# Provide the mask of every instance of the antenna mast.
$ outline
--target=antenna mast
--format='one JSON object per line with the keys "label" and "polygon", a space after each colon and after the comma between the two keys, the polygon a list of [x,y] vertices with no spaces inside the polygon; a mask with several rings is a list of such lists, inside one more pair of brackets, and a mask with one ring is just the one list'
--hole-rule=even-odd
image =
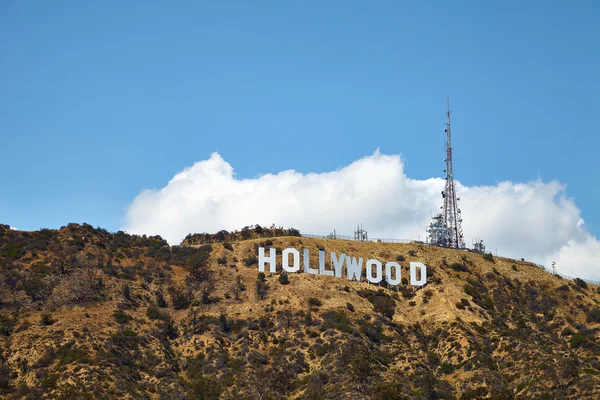
{"label": "antenna mast", "polygon": [[446,173],[445,188],[441,193],[443,200],[442,212],[432,219],[432,222],[428,228],[431,243],[439,246],[457,249],[461,249],[465,247],[461,225],[462,222],[461,211],[457,204],[460,199],[456,197],[456,193],[453,172],[451,134],[449,99],[447,99],[447,118],[445,131],[446,135],[446,169],[443,171]]}

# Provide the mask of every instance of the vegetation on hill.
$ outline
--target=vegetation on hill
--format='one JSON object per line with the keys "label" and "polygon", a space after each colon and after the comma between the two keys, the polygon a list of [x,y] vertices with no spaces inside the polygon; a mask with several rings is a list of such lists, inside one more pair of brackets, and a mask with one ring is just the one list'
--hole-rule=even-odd
{"label": "vegetation on hill", "polygon": [[277,228],[274,224],[270,228],[262,227],[258,224],[253,226],[246,226],[240,231],[235,231],[229,232],[225,230],[222,230],[214,234],[200,233],[188,234],[182,242],[182,245],[193,245],[217,243],[226,243],[235,242],[252,239],[256,239],[291,236],[301,236],[299,231],[293,228],[285,229],[281,227]]}
{"label": "vegetation on hill", "polygon": [[[600,340],[600,296],[597,286],[564,280],[525,262],[427,246],[422,244],[369,243],[314,239],[291,236],[246,241],[226,239],[218,243],[170,247],[162,238],[113,233],[87,225],[71,224],[61,229],[22,233],[0,224],[0,398],[40,398],[257,399],[366,399],[509,399],[600,398]],[[312,266],[317,264],[318,248],[358,257],[397,260],[405,267],[411,261],[423,261],[428,267],[427,285],[421,288],[409,287],[405,278],[400,287],[386,287],[332,277],[298,274],[264,274],[257,272],[256,248],[260,245],[280,249],[287,247],[310,248]]]}

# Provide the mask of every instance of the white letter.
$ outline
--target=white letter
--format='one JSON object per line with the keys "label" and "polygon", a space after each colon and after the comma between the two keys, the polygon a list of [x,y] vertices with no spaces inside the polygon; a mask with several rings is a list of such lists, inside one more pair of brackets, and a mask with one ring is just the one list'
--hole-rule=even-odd
{"label": "white letter", "polygon": [[314,274],[318,274],[318,269],[310,268],[309,261],[309,251],[308,249],[304,249],[303,253],[304,263],[304,271],[305,273]]}
{"label": "white letter", "polygon": [[319,251],[319,261],[320,273],[321,275],[330,276],[334,276],[334,271],[332,270],[326,270],[325,267],[325,251]]}
{"label": "white letter", "polygon": [[[382,265],[380,261],[373,259],[371,259],[366,262],[367,276],[367,280],[372,283],[377,283],[381,282],[382,278]],[[376,266],[376,270],[377,274],[374,278],[373,273],[373,266]]]}
{"label": "white letter", "polygon": [[[410,262],[410,271],[411,285],[416,286],[423,286],[426,282],[426,267],[423,263],[419,262]],[[421,272],[420,276],[420,280],[417,281],[416,274],[416,267],[419,267]]]}
{"label": "white letter", "polygon": [[269,250],[269,254],[270,254],[268,258],[266,258],[264,252],[264,248],[260,247],[259,248],[259,253],[258,268],[259,272],[264,272],[265,270],[265,264],[267,261],[270,265],[270,272],[275,274],[276,270],[276,249],[270,248]]}
{"label": "white letter", "polygon": [[343,252],[338,259],[335,252],[331,252],[331,258],[334,265],[335,271],[335,276],[337,277],[341,277],[342,275],[342,270],[345,258],[345,254]]}
{"label": "white letter", "polygon": [[[284,271],[292,273],[298,272],[300,268],[300,256],[299,251],[293,248],[286,248],[282,253],[282,267]],[[293,254],[293,265],[291,268],[289,265],[289,254]]]}
{"label": "white letter", "polygon": [[[394,262],[389,262],[387,263],[386,264],[386,281],[391,285],[397,285],[401,283],[401,267],[398,263]],[[396,278],[392,278],[392,267],[394,267],[396,271]]]}
{"label": "white letter", "polygon": [[352,280],[354,276],[358,282],[359,281],[361,280],[362,272],[362,265],[363,259],[359,258],[358,264],[355,258],[353,256],[352,260],[349,256],[346,256],[347,272],[348,276],[348,280]]}

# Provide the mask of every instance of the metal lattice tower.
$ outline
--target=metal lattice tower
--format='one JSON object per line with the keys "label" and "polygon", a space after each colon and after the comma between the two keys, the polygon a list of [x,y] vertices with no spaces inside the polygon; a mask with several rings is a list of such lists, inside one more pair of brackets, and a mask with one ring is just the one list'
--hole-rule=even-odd
{"label": "metal lattice tower", "polygon": [[473,251],[485,254],[486,246],[485,248],[484,241],[481,239],[477,238],[473,243]]}
{"label": "metal lattice tower", "polygon": [[445,131],[446,135],[446,168],[444,171],[446,175],[445,189],[441,192],[443,200],[442,212],[434,218],[428,229],[431,244],[449,248],[460,249],[465,248],[465,244],[463,239],[461,210],[458,206],[458,202],[461,198],[456,197],[456,193],[454,180],[452,158],[450,115],[449,99],[448,98],[447,119]]}
{"label": "metal lattice tower", "polygon": [[354,231],[354,240],[357,241],[368,241],[368,235],[367,231],[363,229],[362,224],[361,225],[357,225],[357,229],[358,230]]}

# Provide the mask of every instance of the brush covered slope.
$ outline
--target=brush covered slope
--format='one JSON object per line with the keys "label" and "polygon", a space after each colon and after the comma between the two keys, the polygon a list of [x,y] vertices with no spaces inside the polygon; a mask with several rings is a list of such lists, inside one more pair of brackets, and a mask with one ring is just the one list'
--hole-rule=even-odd
{"label": "brush covered slope", "polygon": [[[596,286],[561,279],[525,262],[460,251],[430,247],[419,243],[400,244],[311,239],[296,236],[266,238],[235,242],[172,247],[159,237],[142,237],[110,232],[87,225],[71,224],[63,229],[21,233],[0,225],[0,397],[4,398],[257,399],[479,399],[483,398],[510,399],[600,398],[599,354],[600,295]],[[311,265],[317,265],[319,248],[366,259],[397,260],[405,267],[413,260],[428,265],[427,285],[418,289],[405,284],[393,289],[332,277],[303,274],[258,274],[257,246],[278,248],[278,266],[282,248],[310,249]]]}

